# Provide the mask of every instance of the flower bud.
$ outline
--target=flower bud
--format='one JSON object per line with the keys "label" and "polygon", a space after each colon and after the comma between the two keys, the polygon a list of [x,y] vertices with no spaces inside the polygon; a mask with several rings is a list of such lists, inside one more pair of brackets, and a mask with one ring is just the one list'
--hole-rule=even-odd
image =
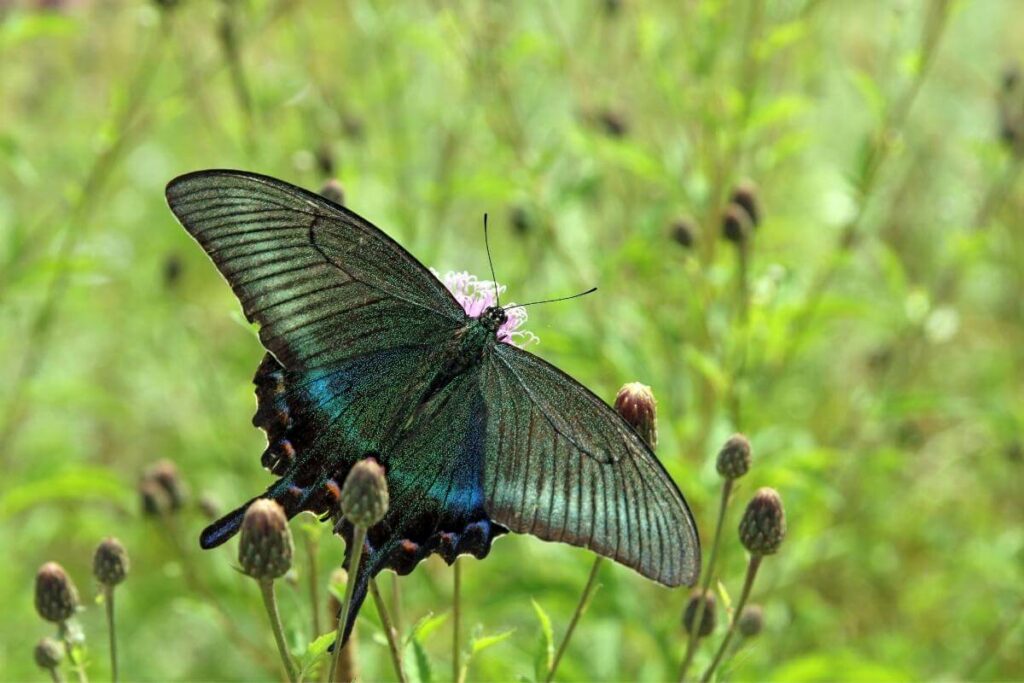
{"label": "flower bud", "polygon": [[516,204],[510,211],[509,220],[514,231],[521,236],[528,234],[535,222],[531,211],[521,204]]}
{"label": "flower bud", "polygon": [[51,671],[57,668],[60,664],[63,657],[63,650],[60,644],[52,638],[44,637],[37,644],[34,649],[34,658],[37,665],[42,669]]}
{"label": "flower bud", "polygon": [[62,566],[54,562],[48,562],[39,569],[36,577],[35,594],[35,602],[36,610],[43,619],[55,623],[61,623],[72,617],[75,613],[79,604],[79,600],[77,590]]}
{"label": "flower bud", "polygon": [[336,204],[343,206],[345,197],[343,187],[338,179],[330,178],[323,186],[320,191],[321,196]]}
{"label": "flower bud", "polygon": [[94,554],[93,567],[94,576],[101,585],[112,587],[123,582],[129,570],[129,559],[125,549],[119,540],[112,537],[101,541]]}
{"label": "flower bud", "polygon": [[145,479],[139,483],[139,492],[142,511],[145,516],[161,516],[171,510],[171,503],[167,492],[158,484],[152,480]]}
{"label": "flower bud", "polygon": [[683,217],[673,222],[670,228],[670,235],[671,239],[684,248],[689,249],[696,243],[696,227],[692,221]]}
{"label": "flower bud", "polygon": [[739,631],[744,637],[748,638],[756,636],[762,631],[763,625],[763,610],[761,606],[754,604],[745,606],[741,614],[737,625]]}
{"label": "flower bud", "polygon": [[721,476],[726,479],[736,479],[746,474],[750,467],[752,451],[750,443],[743,434],[734,434],[724,444],[718,454],[716,462],[716,469]]}
{"label": "flower bud", "polygon": [[249,506],[243,518],[238,558],[243,571],[251,577],[262,580],[271,580],[285,575],[292,565],[293,545],[292,538],[283,508],[275,501],[267,499],[258,499]]}
{"label": "flower bud", "polygon": [[155,463],[143,474],[143,480],[153,482],[165,492],[170,512],[181,510],[187,497],[187,490],[174,463],[165,459]]}
{"label": "flower bud", "polygon": [[746,212],[753,228],[759,226],[762,218],[760,205],[758,197],[758,191],[756,186],[751,180],[744,180],[735,187],[731,196],[731,203],[735,204],[743,208]]}
{"label": "flower bud", "polygon": [[696,615],[702,601],[704,605],[704,611],[702,615],[697,634],[698,638],[706,637],[714,631],[716,624],[716,600],[714,594],[709,591],[702,597],[702,590],[695,590],[691,594],[684,611],[683,618],[683,627],[687,633],[692,633],[695,627]]}
{"label": "flower bud", "polygon": [[318,168],[322,175],[329,177],[334,175],[336,166],[334,152],[331,146],[325,142],[318,146],[315,153],[315,157]]}
{"label": "flower bud", "polygon": [[633,429],[642,437],[652,450],[657,444],[656,400],[650,387],[638,382],[632,382],[622,386],[615,399],[614,408]]}
{"label": "flower bud", "polygon": [[629,124],[625,116],[620,112],[609,109],[605,109],[597,113],[596,118],[596,122],[602,129],[605,134],[613,138],[623,138],[629,133]]}
{"label": "flower bud", "polygon": [[204,516],[211,520],[217,520],[221,515],[221,506],[218,500],[211,493],[204,493],[199,497],[198,504],[199,509]]}
{"label": "flower bud", "polygon": [[741,244],[748,240],[752,232],[752,225],[750,217],[746,210],[741,206],[735,203],[730,203],[723,216],[722,231],[725,239],[737,244]]}
{"label": "flower bud", "polygon": [[757,491],[745,510],[739,526],[739,535],[742,543],[752,555],[769,555],[777,552],[785,536],[786,530],[786,522],[782,502],[778,493],[772,488],[764,487]]}
{"label": "flower bud", "polygon": [[389,496],[384,470],[372,456],[353,465],[342,487],[340,503],[342,513],[354,526],[369,528],[381,520],[388,510]]}

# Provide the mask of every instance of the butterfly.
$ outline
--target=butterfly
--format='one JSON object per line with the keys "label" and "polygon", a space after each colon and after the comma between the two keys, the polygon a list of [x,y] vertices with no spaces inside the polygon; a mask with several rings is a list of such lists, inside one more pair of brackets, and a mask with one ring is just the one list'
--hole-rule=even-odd
{"label": "butterfly", "polygon": [[[210,170],[187,174],[170,181],[165,192],[171,210],[229,283],[267,352],[254,377],[258,407],[252,423],[266,431],[268,442],[261,463],[280,478],[259,496],[277,500],[290,517],[304,510],[337,519],[339,486],[354,463],[372,456],[384,467],[391,501],[386,517],[368,531],[344,638],[348,636],[370,580],[385,568],[405,575],[432,552],[451,564],[461,553],[485,558],[495,537],[511,531],[588,548],[667,586],[693,585],[700,568],[700,545],[695,523],[682,494],[642,438],[607,404],[561,370],[513,344],[502,331],[510,314],[496,304],[471,317],[438,278],[381,230],[349,210],[322,197],[274,178],[240,171]],[[244,513],[256,497],[203,530],[199,543],[206,549],[221,545],[239,530]],[[346,564],[351,560],[353,528],[342,519],[336,529],[346,539]]]}

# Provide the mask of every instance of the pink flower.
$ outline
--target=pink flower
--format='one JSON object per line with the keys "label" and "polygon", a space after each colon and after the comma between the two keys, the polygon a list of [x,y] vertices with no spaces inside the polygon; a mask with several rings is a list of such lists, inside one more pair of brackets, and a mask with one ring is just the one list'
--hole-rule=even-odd
{"label": "pink flower", "polygon": [[[481,280],[465,271],[459,272],[450,271],[442,275],[432,268],[431,271],[447,288],[469,316],[478,318],[488,307],[497,304],[497,296],[505,291],[506,287],[491,281]],[[522,348],[534,342],[539,342],[539,338],[531,332],[519,329],[527,320],[527,311],[523,308],[508,308],[511,303],[506,304],[508,320],[498,329],[498,340]]]}

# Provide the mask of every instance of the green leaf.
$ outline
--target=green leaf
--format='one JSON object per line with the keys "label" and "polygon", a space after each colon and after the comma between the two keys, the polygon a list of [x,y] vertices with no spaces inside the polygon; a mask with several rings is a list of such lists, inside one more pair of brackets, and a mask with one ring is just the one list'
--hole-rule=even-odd
{"label": "green leaf", "polygon": [[552,626],[550,618],[536,600],[530,599],[541,627],[541,631],[534,659],[535,680],[539,681],[544,680],[553,665],[554,655],[554,639]]}
{"label": "green leaf", "polygon": [[444,612],[437,615],[429,613],[418,621],[412,628],[410,634],[409,639],[416,641],[425,642],[447,619],[450,613]]}
{"label": "green leaf", "polygon": [[473,655],[482,651],[490,647],[506,640],[514,633],[514,628],[513,629],[489,636],[482,636],[471,641],[470,654]]}
{"label": "green leaf", "polygon": [[405,661],[409,663],[407,674],[413,683],[430,683],[432,679],[432,672],[428,656],[420,641],[413,637],[409,647],[412,651],[412,657],[406,657]]}
{"label": "green leaf", "polygon": [[300,680],[304,679],[309,674],[313,673],[319,660],[327,653],[328,649],[335,638],[336,632],[331,632],[322,635],[310,642],[307,646],[306,650],[300,658],[298,662],[300,670]]}
{"label": "green leaf", "polygon": [[0,497],[0,520],[4,520],[24,510],[58,501],[94,502],[107,504],[118,503],[125,509],[131,508],[125,493],[132,491],[131,487],[126,487],[120,478],[116,477],[107,470],[98,468],[81,468],[58,472],[49,477],[23,483],[7,490]]}

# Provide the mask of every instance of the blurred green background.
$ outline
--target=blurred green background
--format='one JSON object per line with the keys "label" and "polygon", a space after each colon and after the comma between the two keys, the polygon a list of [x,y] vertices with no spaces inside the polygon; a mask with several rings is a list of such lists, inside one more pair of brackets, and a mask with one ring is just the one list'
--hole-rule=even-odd
{"label": "blurred green background", "polygon": [[[331,176],[343,183],[346,205],[374,221],[429,266],[487,275],[480,216],[490,212],[495,268],[513,300],[531,300],[600,286],[597,295],[531,310],[529,327],[542,341],[533,349],[610,400],[624,381],[651,384],[659,400],[660,456],[690,502],[708,544],[721,491],[713,456],[728,434],[741,429],[754,442],[755,463],[730,507],[719,570],[724,590],[736,597],[747,560],[734,532],[744,504],[758,486],[774,486],[785,500],[790,532],[779,554],[766,559],[752,599],[765,607],[765,628],[719,671],[726,680],[1023,679],[1024,509],[1021,504],[1024,419],[1024,180],[1024,100],[1012,64],[1023,55],[1024,4],[1013,0],[861,2],[794,0],[455,2],[240,0],[165,3],[53,0],[0,5],[0,453],[4,481],[0,489],[0,679],[44,679],[31,650],[52,628],[33,613],[33,575],[45,560],[62,562],[80,587],[92,679],[108,679],[102,608],[90,570],[93,547],[106,534],[121,537],[133,560],[132,574],[119,591],[122,669],[128,680],[281,680],[256,584],[234,570],[234,545],[202,553],[200,498],[233,507],[271,480],[258,464],[264,437],[248,423],[255,406],[250,381],[262,351],[230,291],[166,208],[162,188],[177,174],[214,166],[261,171],[317,191]],[[472,659],[469,680],[532,680],[545,645],[533,600],[550,616],[556,639],[563,633],[592,561],[587,551],[507,536],[485,561],[464,560],[465,632],[512,635]],[[558,672],[561,680],[674,679],[685,642],[679,619],[688,592],[657,587],[628,569],[605,563],[598,592]],[[403,627],[450,610],[451,571],[434,557],[401,582]],[[143,516],[136,487],[143,470],[161,458],[176,464],[191,493],[187,508],[161,519]],[[722,217],[737,182],[756,182],[762,215],[742,269],[736,245],[721,238]],[[279,590],[289,639],[300,653],[311,635],[306,562]],[[366,680],[393,678],[372,605],[359,621],[359,659]],[[450,620],[422,639],[433,680],[450,680]],[[320,577],[341,561],[341,540],[321,537]]]}

